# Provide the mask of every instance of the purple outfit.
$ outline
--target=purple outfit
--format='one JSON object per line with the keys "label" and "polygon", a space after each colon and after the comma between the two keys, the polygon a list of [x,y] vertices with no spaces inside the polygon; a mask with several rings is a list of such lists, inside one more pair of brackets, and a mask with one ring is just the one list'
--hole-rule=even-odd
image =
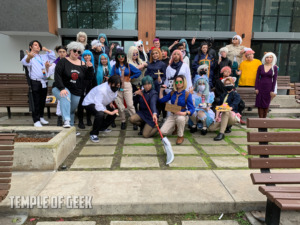
{"label": "purple outfit", "polygon": [[[273,71],[272,68],[266,73],[264,69],[264,65],[262,65],[258,67],[255,85],[255,90],[259,90],[259,92],[257,96],[256,97],[256,101],[255,106],[261,108],[269,108],[269,107],[271,100],[270,92],[274,92],[275,85],[277,80],[278,71],[277,66],[273,66]],[[274,70],[274,75],[273,73]]]}

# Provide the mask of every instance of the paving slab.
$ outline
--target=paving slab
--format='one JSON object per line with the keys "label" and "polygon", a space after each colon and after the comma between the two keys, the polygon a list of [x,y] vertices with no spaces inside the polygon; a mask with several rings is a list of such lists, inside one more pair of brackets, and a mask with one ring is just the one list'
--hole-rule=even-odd
{"label": "paving slab", "polygon": [[238,146],[241,148],[245,151],[247,152],[248,151],[248,147],[245,145],[243,146]]}
{"label": "paving slab", "polygon": [[226,133],[226,136],[247,136],[247,132],[243,131],[233,131],[230,133]]}
{"label": "paving slab", "polygon": [[230,140],[234,143],[238,145],[250,145],[248,144],[254,145],[258,145],[258,142],[247,142],[247,138],[235,138],[229,137]]}
{"label": "paving slab", "polygon": [[239,152],[235,150],[232,146],[201,146],[206,153],[211,154],[239,154]]}
{"label": "paving slab", "polygon": [[[99,132],[99,136],[100,138],[103,137],[118,137],[120,135],[120,131],[114,130],[110,131],[112,132]],[[111,129],[110,127],[109,129]]]}
{"label": "paving slab", "polygon": [[[177,138],[168,138],[168,139],[170,142],[172,146],[176,145],[176,142]],[[186,138],[185,137],[184,142],[179,146],[186,145],[191,145],[191,142]]]}
{"label": "paving slab", "polygon": [[156,155],[157,153],[155,146],[124,146],[123,149],[123,154],[127,154],[142,155],[146,154],[146,155],[150,154],[151,155]]}
{"label": "paving slab", "polygon": [[110,168],[111,166],[112,161],[113,157],[77,157],[71,167],[71,169],[77,169],[82,168],[80,169],[97,168]]}
{"label": "paving slab", "polygon": [[82,138],[80,137],[81,138],[76,137],[76,146],[80,141],[81,143]]}
{"label": "paving slab", "polygon": [[121,160],[121,168],[148,168],[159,167],[159,163],[157,157],[153,157],[147,156],[149,157],[143,156],[138,156],[140,157],[132,156],[123,156]]}
{"label": "paving slab", "polygon": [[215,132],[209,132],[205,135],[201,135],[200,132],[194,132],[196,133],[192,133],[192,135],[194,138],[197,137],[202,137],[213,138],[217,136],[217,133]]}
{"label": "paving slab", "polygon": [[110,225],[168,225],[168,222],[166,221],[111,221]]}
{"label": "paving slab", "polygon": [[[243,208],[235,209],[235,202],[224,186],[213,172],[208,170],[203,171],[189,170],[182,171],[158,170],[136,170],[132,171],[71,171],[57,172],[53,178],[39,194],[39,196],[68,196],[78,196],[85,195],[92,196],[92,205],[93,209],[68,209],[63,205],[63,209],[34,209],[30,210],[30,216],[49,217],[64,217],[98,215],[125,215],[166,214],[182,214],[190,212],[198,212],[204,214],[215,214],[221,212],[236,212],[236,210],[243,210]],[[9,203],[6,207],[9,208]]]}
{"label": "paving slab", "polygon": [[214,156],[216,157],[211,157],[212,161],[218,166],[216,167],[226,168],[243,167],[248,167],[248,160],[245,158],[241,156]]}
{"label": "paving slab", "polygon": [[238,225],[240,224],[236,221],[232,220],[225,220],[213,221],[203,220],[201,221],[182,221],[182,225]]}
{"label": "paving slab", "polygon": [[199,154],[196,149],[192,146],[175,146],[173,145],[172,147],[174,154]]}
{"label": "paving slab", "polygon": [[130,136],[128,137],[132,136],[137,137],[141,137],[141,135],[138,135],[139,131],[139,129],[137,130],[126,130],[126,132],[125,136],[127,137]]}
{"label": "paving slab", "polygon": [[12,174],[11,187],[8,196],[0,203],[0,207],[7,204],[10,205],[10,196],[37,196],[44,188],[55,175],[56,173],[53,171],[48,171],[46,172],[13,172]]}
{"label": "paving slab", "polygon": [[137,138],[130,138],[126,137],[125,140],[124,144],[128,145],[131,144],[154,144],[154,139],[152,138],[141,138],[143,137]]}
{"label": "paving slab", "polygon": [[21,213],[0,213],[0,224],[3,225],[21,225],[25,223],[28,217],[27,213],[19,214]]}
{"label": "paving slab", "polygon": [[95,143],[90,140],[87,141],[86,145],[116,145],[118,141],[118,138],[100,138],[102,137],[98,138],[101,140],[97,143]]}
{"label": "paving slab", "polygon": [[175,156],[174,161],[168,166],[173,167],[207,167],[207,165],[200,156]]}
{"label": "paving slab", "polygon": [[116,147],[117,146],[85,146],[81,151],[79,155],[113,155],[115,151]]}
{"label": "paving slab", "polygon": [[39,222],[35,225],[96,225],[96,221],[64,221],[58,222],[50,221],[48,222]]}
{"label": "paving slab", "polygon": [[[217,145],[225,145],[229,144],[227,142],[223,140],[219,141],[215,141],[214,142],[213,137],[199,136],[201,137],[196,137],[195,140],[198,144],[202,144]],[[216,136],[215,134],[214,138]]]}

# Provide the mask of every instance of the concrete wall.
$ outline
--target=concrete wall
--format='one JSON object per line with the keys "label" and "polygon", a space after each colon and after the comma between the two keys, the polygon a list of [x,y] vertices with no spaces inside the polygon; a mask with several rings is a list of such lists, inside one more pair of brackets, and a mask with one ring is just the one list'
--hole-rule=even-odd
{"label": "concrete wall", "polygon": [[42,45],[48,48],[49,49],[53,50],[56,46],[61,44],[61,39],[58,37],[53,35],[53,37],[48,37],[38,36],[40,37],[32,36],[11,36],[0,34],[0,59],[1,57],[0,64],[0,73],[23,73],[22,68],[22,66],[20,62],[20,56],[19,52],[22,48],[25,52],[25,50],[28,50],[28,46],[29,42],[36,39],[40,41]]}

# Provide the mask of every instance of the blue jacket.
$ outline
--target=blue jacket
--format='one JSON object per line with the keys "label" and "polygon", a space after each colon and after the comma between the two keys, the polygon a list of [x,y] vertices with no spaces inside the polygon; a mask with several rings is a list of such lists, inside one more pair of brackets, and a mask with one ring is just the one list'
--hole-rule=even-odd
{"label": "blue jacket", "polygon": [[[137,78],[141,75],[141,71],[134,66],[130,64],[128,64],[130,68],[130,76],[131,74],[130,78],[132,78],[130,79]],[[114,75],[119,75],[119,76],[121,75],[120,70],[120,69],[115,67],[115,65],[114,65],[111,70],[111,76]],[[124,72],[124,76],[128,76],[129,75],[129,71],[128,67],[126,67]]]}
{"label": "blue jacket", "polygon": [[145,76],[147,76],[148,75],[152,77],[154,82],[155,88],[155,89],[159,94],[160,87],[160,83],[159,85],[157,78],[158,80],[158,75],[154,73],[158,73],[159,70],[162,74],[160,76],[162,80],[162,83],[163,85],[166,78],[166,67],[165,63],[159,60],[156,61],[148,64],[147,71],[146,69]]}
{"label": "blue jacket", "polygon": [[187,102],[185,102],[185,90],[181,91],[183,92],[178,93],[176,90],[172,96],[171,97],[171,92],[170,92],[162,98],[158,100],[160,101],[158,102],[164,103],[169,101],[170,100],[171,100],[171,104],[174,104],[176,100],[176,95],[182,93],[178,98],[177,106],[185,107],[180,111],[183,112],[187,111],[186,107],[187,105],[188,110],[190,113],[191,116],[194,113],[195,109],[192,98],[192,96],[189,92],[189,95],[187,99]]}
{"label": "blue jacket", "polygon": [[[152,127],[156,126],[155,125],[155,124],[151,115],[143,99],[140,95],[137,95],[137,97],[139,104],[139,110],[137,113],[141,118],[142,120]],[[151,89],[151,90],[147,92],[144,90],[143,89],[143,94],[153,114],[154,113],[158,113],[156,106],[158,97],[158,93],[153,89]],[[158,115],[157,116],[158,118]]]}

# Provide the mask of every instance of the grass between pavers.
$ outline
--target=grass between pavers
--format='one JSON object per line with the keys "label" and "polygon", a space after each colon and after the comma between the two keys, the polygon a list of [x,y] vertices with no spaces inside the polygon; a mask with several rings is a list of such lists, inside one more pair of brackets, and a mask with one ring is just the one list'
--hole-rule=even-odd
{"label": "grass between pavers", "polygon": [[[35,217],[29,217],[23,225],[35,225],[39,222],[53,221],[95,221],[97,225],[109,225],[113,221],[167,221],[168,225],[182,225],[182,221],[197,221],[202,220],[211,221],[217,221],[222,214],[200,214],[193,212],[190,213],[173,215],[169,214],[157,215],[122,215],[108,216],[104,215],[94,216],[71,217],[66,218],[62,217],[55,218],[49,217],[51,218]],[[229,214],[223,214],[221,221],[229,220],[233,220],[237,221],[241,225],[251,225],[245,216],[245,212],[241,211],[241,212]]]}

